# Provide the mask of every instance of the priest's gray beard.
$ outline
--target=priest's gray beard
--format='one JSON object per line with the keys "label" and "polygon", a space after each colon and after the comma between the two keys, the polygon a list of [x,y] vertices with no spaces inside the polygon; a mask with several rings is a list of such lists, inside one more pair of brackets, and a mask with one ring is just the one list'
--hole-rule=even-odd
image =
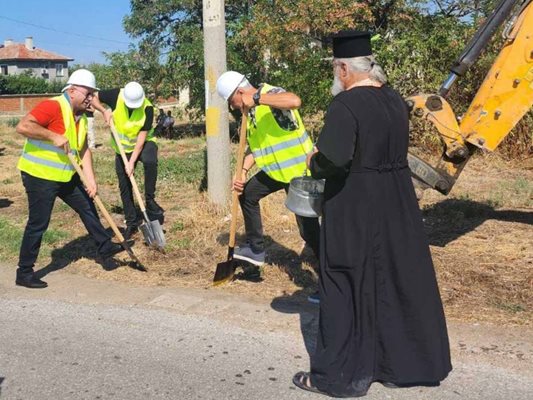
{"label": "priest's gray beard", "polygon": [[331,88],[331,92],[333,96],[335,96],[345,90],[345,89],[342,83],[339,78],[337,73],[334,73],[334,78],[333,83]]}

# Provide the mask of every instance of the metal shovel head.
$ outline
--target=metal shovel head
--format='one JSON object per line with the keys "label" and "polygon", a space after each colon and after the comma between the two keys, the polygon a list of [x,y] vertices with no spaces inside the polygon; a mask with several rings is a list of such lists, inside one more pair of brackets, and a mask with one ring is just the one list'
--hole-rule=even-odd
{"label": "metal shovel head", "polygon": [[149,246],[155,246],[162,249],[166,243],[165,236],[159,221],[155,221],[145,222],[139,227],[143,235],[146,242]]}
{"label": "metal shovel head", "polygon": [[232,280],[235,272],[235,269],[233,255],[233,248],[229,248],[227,261],[219,263],[217,265],[215,273],[213,280],[213,285],[216,286],[223,284]]}

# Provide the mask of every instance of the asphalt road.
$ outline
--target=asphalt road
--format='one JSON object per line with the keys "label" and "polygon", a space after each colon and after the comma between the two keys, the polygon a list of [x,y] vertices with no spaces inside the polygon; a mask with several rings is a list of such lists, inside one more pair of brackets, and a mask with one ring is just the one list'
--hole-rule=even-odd
{"label": "asphalt road", "polygon": [[[131,288],[115,282],[94,281],[63,272],[49,276],[50,289],[35,291],[15,287],[12,282],[12,270],[0,264],[0,399],[46,400],[81,399],[319,399],[325,397],[299,390],[292,385],[291,378],[296,371],[309,369],[307,348],[313,348],[317,318],[316,307],[293,303],[289,300],[270,303],[227,295],[223,291],[168,288]],[[470,399],[530,399],[533,393],[533,346],[530,329],[450,324],[454,369],[450,376],[438,388],[387,389],[378,384],[372,386],[366,399]]]}

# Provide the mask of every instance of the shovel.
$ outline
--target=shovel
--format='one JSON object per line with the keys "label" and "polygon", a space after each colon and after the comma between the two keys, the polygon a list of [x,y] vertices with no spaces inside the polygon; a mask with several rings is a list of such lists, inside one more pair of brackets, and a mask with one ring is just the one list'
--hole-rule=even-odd
{"label": "shovel", "polygon": [[[232,196],[231,220],[228,253],[227,261],[219,263],[218,262],[213,281],[215,286],[231,281],[233,278],[235,270],[234,261],[234,253],[236,229],[236,224],[238,208],[238,198],[239,194],[234,190]],[[246,141],[247,121],[248,109],[243,109],[242,118],[240,129],[239,144],[237,155],[237,163],[235,171],[235,176],[242,176],[242,171]]]}
{"label": "shovel", "polygon": [[[133,251],[119,230],[111,216],[107,211],[103,203],[98,195],[95,195],[93,199],[94,202],[112,229],[115,235],[119,240],[121,245],[125,250],[128,254],[131,259],[137,264],[139,270],[143,271],[147,271]],[[72,154],[69,152],[67,154],[69,159],[71,163],[74,167],[84,185],[87,186],[86,182],[87,182],[85,175],[83,171]]]}
{"label": "shovel", "polygon": [[[151,222],[148,217],[144,203],[133,174],[129,176],[132,187],[143,216],[144,222],[139,227],[148,246],[150,246],[162,251],[166,243],[165,236],[159,221],[157,220]],[[128,162],[125,152],[113,122],[113,120],[111,120],[110,126],[113,137],[119,149],[121,157],[125,166]]]}

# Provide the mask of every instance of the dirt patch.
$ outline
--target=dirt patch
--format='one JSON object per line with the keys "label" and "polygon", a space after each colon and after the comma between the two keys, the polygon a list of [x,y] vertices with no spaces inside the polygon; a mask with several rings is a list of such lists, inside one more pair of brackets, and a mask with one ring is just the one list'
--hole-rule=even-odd
{"label": "dirt patch", "polygon": [[[516,163],[505,162],[495,155],[476,157],[467,167],[451,194],[445,197],[435,192],[426,192],[421,205],[447,316],[453,319],[473,321],[488,321],[508,325],[531,325],[533,305],[532,287],[533,283],[533,165],[530,159]],[[187,171],[181,170],[177,177],[167,173],[158,183],[158,200],[166,210],[165,230],[168,242],[167,253],[161,254],[142,245],[142,237],[137,235],[135,249],[148,268],[148,273],[129,268],[126,255],[117,257],[118,263],[102,266],[94,261],[94,245],[76,214],[58,199],[52,218],[51,229],[68,233],[67,239],[60,240],[47,255],[43,253],[37,261],[43,275],[59,269],[93,278],[130,282],[136,285],[184,286],[244,294],[268,299],[289,294],[302,299],[316,289],[316,276],[313,270],[314,258],[299,236],[294,217],[283,205],[285,193],[276,193],[261,202],[267,245],[267,263],[260,276],[251,271],[239,272],[237,281],[220,288],[212,288],[211,282],[216,264],[226,258],[229,223],[229,208],[218,208],[209,203],[206,193],[199,191],[201,184],[198,178],[186,180]],[[0,128],[0,216],[7,220],[13,229],[24,229],[27,213],[27,203],[16,165],[23,141],[12,129],[4,126]],[[95,166],[101,196],[118,224],[122,227],[121,204],[113,168],[113,154],[108,145],[107,133],[98,124],[97,141],[103,144],[95,152]],[[204,151],[205,141],[201,138],[194,137],[177,140],[160,140],[160,155],[161,159],[185,157]],[[0,255],[6,261],[17,263],[17,254],[10,252]],[[244,232],[241,218],[238,225],[238,243]],[[195,159],[195,169],[201,160]]]}

